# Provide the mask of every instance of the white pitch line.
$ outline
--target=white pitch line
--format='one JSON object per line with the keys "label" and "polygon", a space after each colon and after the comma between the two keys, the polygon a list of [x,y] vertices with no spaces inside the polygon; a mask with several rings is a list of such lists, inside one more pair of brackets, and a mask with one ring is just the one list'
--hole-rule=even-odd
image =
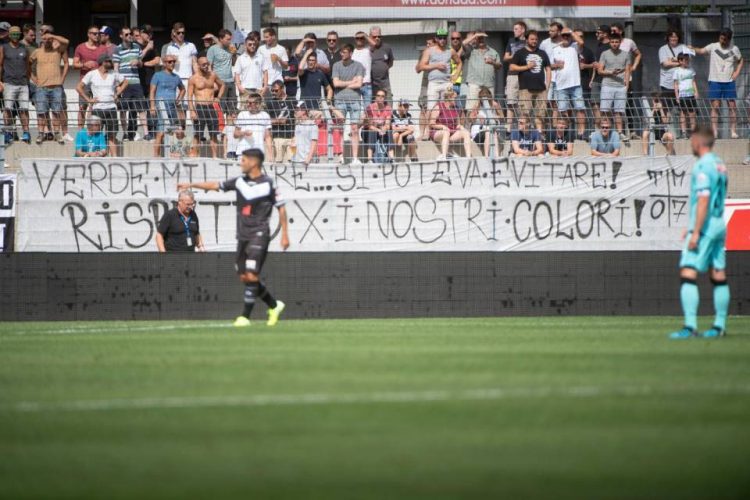
{"label": "white pitch line", "polygon": [[58,411],[78,412],[129,410],[184,409],[204,408],[295,406],[326,405],[349,405],[375,403],[381,404],[472,401],[493,401],[509,399],[541,399],[551,397],[576,398],[594,398],[616,396],[628,397],[645,396],[717,395],[750,396],[750,386],[680,387],[667,387],[663,388],[644,386],[618,387],[583,386],[566,387],[541,387],[493,388],[458,390],[393,391],[368,393],[338,394],[315,393],[308,394],[251,395],[204,397],[169,397],[122,399],[84,400],[54,402],[28,401],[0,407],[0,411],[31,413],[54,412]]}
{"label": "white pitch line", "polygon": [[22,330],[10,332],[13,335],[50,335],[83,334],[116,333],[123,333],[147,331],[167,331],[193,329],[197,329],[228,328],[233,326],[228,320],[227,322],[205,323],[174,325],[130,326],[126,326],[122,325],[118,326],[104,327],[98,325],[89,327],[85,326],[46,330],[42,329],[38,330]]}

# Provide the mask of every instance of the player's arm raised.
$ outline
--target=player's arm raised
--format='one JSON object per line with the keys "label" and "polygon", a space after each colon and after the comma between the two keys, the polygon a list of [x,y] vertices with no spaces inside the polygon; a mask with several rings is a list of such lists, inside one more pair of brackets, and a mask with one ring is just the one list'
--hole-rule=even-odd
{"label": "player's arm raised", "polygon": [[177,189],[179,191],[190,189],[202,189],[208,191],[220,191],[220,183],[216,181],[207,181],[203,182],[179,183],[178,182]]}

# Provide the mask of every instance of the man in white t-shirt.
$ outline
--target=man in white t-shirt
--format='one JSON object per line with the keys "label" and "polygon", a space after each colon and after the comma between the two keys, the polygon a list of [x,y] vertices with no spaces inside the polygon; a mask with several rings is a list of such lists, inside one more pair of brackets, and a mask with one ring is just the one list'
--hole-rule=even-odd
{"label": "man in white t-shirt", "polygon": [[352,59],[362,64],[365,70],[365,74],[361,89],[362,99],[365,106],[369,105],[372,101],[372,93],[371,76],[372,60],[371,51],[367,39],[366,32],[360,31],[355,34],[355,48],[352,54]]}
{"label": "man in white t-shirt", "polygon": [[[171,42],[165,47],[164,56],[169,55],[175,56],[177,60],[174,73],[181,78],[184,88],[188,88],[188,81],[198,69],[197,62],[197,50],[194,44],[185,40],[186,29],[184,24],[176,21],[173,25],[171,35]],[[187,106],[187,95],[184,101],[178,104],[178,117],[183,129],[185,129],[186,123],[185,109]]]}
{"label": "man in white t-shirt", "polygon": [[257,50],[264,58],[268,74],[268,86],[279,80],[283,81],[283,71],[289,67],[287,52],[285,48],[277,43],[277,32],[272,28],[266,28],[263,30],[264,44]]}
{"label": "man in white t-shirt", "polygon": [[233,70],[236,87],[238,91],[240,99],[240,109],[244,109],[249,96],[254,93],[258,93],[262,96],[266,94],[270,83],[268,73],[269,73],[265,58],[259,51],[259,40],[251,34],[246,38],[245,45],[245,52],[238,57],[234,65]]}
{"label": "man in white t-shirt", "polygon": [[[562,38],[561,34],[564,26],[558,22],[551,22],[548,30],[549,38],[543,40],[539,45],[539,49],[545,52],[551,63],[553,60],[553,50],[562,43]],[[554,92],[556,84],[556,76],[554,70],[552,73],[552,77],[548,91],[547,100],[554,104]]]}
{"label": "man in white t-shirt", "polygon": [[556,103],[560,114],[570,118],[572,114],[571,108],[576,110],[577,133],[579,140],[585,140],[585,122],[586,118],[585,111],[586,107],[583,97],[583,90],[581,84],[579,59],[577,50],[573,45],[573,31],[569,28],[564,28],[561,33],[561,43],[552,49],[551,65],[555,87],[554,99]]}
{"label": "man in white t-shirt", "polygon": [[740,73],[744,64],[744,60],[738,47],[731,43],[733,31],[724,27],[719,34],[719,41],[710,44],[703,48],[691,47],[698,55],[710,54],[710,63],[708,80],[709,84],[708,97],[711,101],[711,118],[714,136],[718,138],[718,117],[722,99],[726,100],[729,110],[731,138],[735,139],[739,137],[736,131],[737,121],[737,115],[736,100],[737,96],[736,85],[736,80]]}
{"label": "man in white t-shirt", "polygon": [[[127,79],[122,75],[113,71],[114,64],[110,54],[104,53],[97,60],[99,67],[86,74],[79,82],[76,89],[80,96],[91,105],[92,114],[101,118],[107,136],[109,156],[118,156],[117,151],[116,135],[118,130],[117,101],[128,85]],[[87,86],[91,91],[91,98],[86,91]]]}
{"label": "man in white t-shirt", "polygon": [[239,113],[236,120],[235,125],[234,135],[239,141],[236,152],[238,158],[244,150],[256,148],[261,150],[266,156],[267,161],[273,162],[273,156],[274,150],[271,130],[272,124],[270,116],[265,112],[261,110],[262,98],[259,93],[251,93],[248,98],[248,110],[244,110]]}

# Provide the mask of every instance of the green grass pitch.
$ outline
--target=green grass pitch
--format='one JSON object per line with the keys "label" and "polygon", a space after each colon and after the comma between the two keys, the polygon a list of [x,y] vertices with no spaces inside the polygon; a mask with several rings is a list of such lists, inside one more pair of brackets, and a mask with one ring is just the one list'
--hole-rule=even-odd
{"label": "green grass pitch", "polygon": [[292,498],[297,499],[582,498],[749,498],[750,487],[750,318],[729,318],[729,337],[718,341],[668,341],[665,334],[681,325],[678,318],[619,317],[615,318],[563,318],[283,321],[272,331],[256,321],[251,329],[237,331],[219,322],[0,323],[0,498]]}

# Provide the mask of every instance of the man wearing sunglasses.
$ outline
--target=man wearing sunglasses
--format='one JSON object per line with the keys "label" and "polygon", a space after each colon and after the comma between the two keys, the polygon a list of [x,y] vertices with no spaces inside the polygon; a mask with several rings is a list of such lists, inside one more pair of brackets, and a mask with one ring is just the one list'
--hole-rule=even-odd
{"label": "man wearing sunglasses", "polygon": [[158,157],[162,156],[161,147],[165,131],[173,131],[178,122],[177,101],[181,101],[185,94],[185,88],[179,76],[174,73],[174,68],[178,59],[173,55],[166,55],[163,60],[164,69],[154,74],[151,80],[149,93],[150,105],[150,112],[157,117],[156,132],[154,144],[154,156]]}
{"label": "man wearing sunglasses", "polygon": [[392,97],[391,87],[389,77],[389,72],[394,62],[394,58],[392,48],[388,44],[383,42],[381,29],[376,26],[370,29],[370,35],[368,41],[370,43],[371,57],[371,69],[372,91],[374,93],[379,90],[384,90],[387,95],[387,101],[391,101]]}
{"label": "man wearing sunglasses", "polygon": [[236,87],[239,93],[241,110],[245,108],[250,95],[254,93],[266,94],[268,89],[268,67],[265,58],[259,51],[259,40],[252,33],[247,36],[245,43],[245,52],[238,57],[233,68]]}
{"label": "man wearing sunglasses", "polygon": [[[75,48],[73,62],[73,68],[79,70],[79,81],[83,79],[87,73],[98,68],[98,58],[103,54],[107,54],[107,47],[100,44],[100,30],[98,26],[93,25],[88,27],[87,34],[87,40],[81,43]],[[88,107],[88,100],[79,98],[78,127],[83,128]],[[91,97],[91,93],[90,89],[86,89],[86,97]]]}
{"label": "man wearing sunglasses", "polygon": [[619,157],[621,145],[619,132],[611,130],[611,121],[606,117],[602,117],[601,122],[600,129],[592,133],[590,140],[591,150],[591,155],[599,157]]}
{"label": "man wearing sunglasses", "polygon": [[147,126],[145,112],[147,108],[143,88],[141,87],[139,71],[143,64],[142,57],[143,53],[142,47],[133,41],[133,31],[127,27],[123,27],[120,32],[121,44],[117,46],[112,58],[115,72],[119,73],[127,80],[128,84],[118,105],[121,113],[121,121],[124,133],[124,141],[141,140],[137,133],[138,123],[137,119],[140,117],[145,133],[147,133]]}
{"label": "man wearing sunglasses", "polygon": [[[188,81],[192,75],[198,71],[197,62],[197,57],[198,53],[194,44],[185,40],[186,34],[186,30],[185,25],[181,22],[177,22],[173,24],[172,33],[172,40],[168,45],[166,51],[166,55],[171,55],[176,57],[176,62],[174,72],[182,81],[183,87],[187,89]],[[177,102],[179,118],[183,129],[185,128],[186,118],[184,108],[185,103]]]}
{"label": "man wearing sunglasses", "polygon": [[328,58],[331,67],[332,69],[335,63],[341,61],[342,58],[338,43],[339,40],[337,31],[329,31],[327,35],[325,53]]}
{"label": "man wearing sunglasses", "polygon": [[30,70],[29,59],[30,53],[29,49],[20,43],[22,36],[21,30],[17,25],[9,28],[9,43],[0,46],[0,91],[3,91],[4,103],[4,115],[6,127],[5,140],[6,144],[13,140],[15,132],[15,121],[12,110],[17,109],[23,130],[22,140],[30,144],[29,121],[28,111],[29,107],[29,85]]}
{"label": "man wearing sunglasses", "polygon": [[268,78],[268,85],[279,80],[283,80],[283,71],[288,68],[289,64],[288,55],[285,47],[278,44],[276,30],[273,28],[265,28],[263,31],[264,44],[259,47],[258,51],[264,58],[267,66]]}

